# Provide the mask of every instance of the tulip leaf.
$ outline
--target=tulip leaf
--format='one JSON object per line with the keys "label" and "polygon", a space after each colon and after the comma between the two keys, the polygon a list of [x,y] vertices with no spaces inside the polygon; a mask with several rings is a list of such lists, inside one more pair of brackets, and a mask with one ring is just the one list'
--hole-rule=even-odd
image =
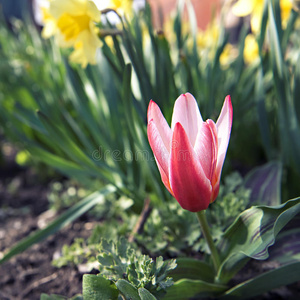
{"label": "tulip leaf", "polygon": [[171,287],[167,289],[167,294],[162,298],[165,300],[187,300],[193,297],[208,296],[214,296],[223,292],[228,288],[223,285],[210,283],[200,280],[185,279],[185,278],[175,282]]}
{"label": "tulip leaf", "polygon": [[297,262],[277,268],[251,279],[241,283],[234,287],[230,289],[222,296],[217,299],[226,299],[230,300],[239,299],[246,299],[254,297],[260,295],[273,289],[282,286],[286,285],[291,284],[300,280],[300,262]]}
{"label": "tulip leaf", "polygon": [[261,260],[267,259],[269,257],[268,248],[274,244],[276,236],[287,223],[300,212],[300,197],[289,201],[281,205],[272,207],[264,206],[259,206],[253,207],[240,214],[232,225],[227,229],[218,245],[219,251],[223,262],[219,270],[218,277],[221,282],[226,282],[231,279],[233,275],[241,269],[250,258]]}
{"label": "tulip leaf", "polygon": [[82,294],[83,292],[83,299],[88,300],[100,300],[113,299],[117,299],[119,293],[114,284],[109,280],[101,276],[97,275],[90,274],[87,274],[83,275],[83,281],[82,285],[83,289]]}
{"label": "tulip leaf", "polygon": [[270,256],[269,260],[274,261],[278,264],[282,265],[289,264],[300,261],[300,215],[297,215],[277,236],[275,245],[269,250]]}
{"label": "tulip leaf", "polygon": [[177,265],[176,269],[172,270],[169,275],[173,278],[174,281],[178,280],[182,278],[197,280],[202,280],[208,282],[213,283],[214,279],[214,270],[211,265],[205,262],[198,260],[190,258],[177,258],[176,261]]}
{"label": "tulip leaf", "polygon": [[281,202],[281,192],[280,188],[282,171],[282,166],[280,162],[274,161],[266,164],[260,167],[254,169],[246,176],[244,184],[246,188],[251,190],[250,202],[259,204],[270,205],[279,205]]}

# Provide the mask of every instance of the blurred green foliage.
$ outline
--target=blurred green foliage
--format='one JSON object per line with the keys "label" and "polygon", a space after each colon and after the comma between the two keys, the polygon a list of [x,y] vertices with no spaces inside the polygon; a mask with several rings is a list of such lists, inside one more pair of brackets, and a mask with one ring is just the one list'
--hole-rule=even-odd
{"label": "blurred green foliage", "polygon": [[[180,93],[191,92],[199,102],[203,117],[215,119],[226,95],[231,94],[234,110],[233,130],[224,172],[237,169],[243,172],[267,160],[278,159],[283,162],[287,175],[284,185],[284,201],[299,191],[295,178],[299,178],[299,138],[299,105],[296,99],[299,77],[297,65],[297,44],[299,40],[295,26],[298,14],[292,10],[287,30],[282,31],[277,20],[264,27],[258,39],[261,47],[269,47],[267,51],[260,51],[260,62],[256,60],[246,66],[243,59],[244,42],[247,29],[241,31],[236,53],[225,66],[221,65],[220,58],[227,44],[227,33],[221,29],[215,46],[208,56],[197,48],[196,39],[197,30],[193,21],[193,9],[189,9],[191,30],[186,33],[181,22],[183,7],[181,0],[171,31],[156,32],[151,21],[151,12],[149,6],[129,21],[124,21],[122,35],[113,37],[113,46],[107,44],[106,39],[99,57],[99,64],[83,70],[76,66],[70,66],[53,41],[41,39],[39,31],[29,22],[15,21],[10,31],[3,22],[0,31],[0,62],[1,66],[0,95],[1,106],[0,123],[4,130],[6,138],[13,141],[21,148],[26,148],[33,157],[80,181],[98,180],[115,184],[121,193],[131,197],[139,209],[146,194],[151,193],[154,202],[170,198],[162,187],[147,140],[145,122],[147,106],[150,98],[157,102],[169,121],[174,101]],[[265,12],[264,19],[274,10],[279,8],[275,5]],[[266,29],[271,39],[265,42]],[[176,37],[175,42],[169,39],[170,34]]]}

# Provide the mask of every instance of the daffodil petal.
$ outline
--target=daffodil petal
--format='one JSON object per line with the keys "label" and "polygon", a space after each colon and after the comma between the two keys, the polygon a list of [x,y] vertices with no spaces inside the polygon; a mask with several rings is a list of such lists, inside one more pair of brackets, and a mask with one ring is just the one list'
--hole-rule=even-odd
{"label": "daffodil petal", "polygon": [[256,1],[250,0],[239,0],[233,5],[232,9],[232,13],[237,16],[242,17],[244,17],[252,13],[255,4],[254,2]]}

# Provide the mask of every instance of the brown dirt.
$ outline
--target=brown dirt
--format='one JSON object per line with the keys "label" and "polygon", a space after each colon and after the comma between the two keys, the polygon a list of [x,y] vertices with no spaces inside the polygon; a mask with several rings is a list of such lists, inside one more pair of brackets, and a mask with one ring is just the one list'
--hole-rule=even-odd
{"label": "brown dirt", "polygon": [[[83,215],[83,217],[59,232],[49,237],[42,242],[33,246],[21,254],[14,257],[0,266],[0,299],[3,300],[31,300],[40,299],[40,293],[55,294],[59,294],[67,297],[71,297],[81,292],[82,274],[77,270],[76,266],[64,267],[59,269],[51,265],[53,255],[59,253],[64,243],[69,245],[78,237],[87,238],[91,233],[93,223],[89,222],[89,226],[86,226],[86,219]],[[0,256],[6,250],[22,239],[48,222],[55,217],[52,212],[48,210],[48,202],[47,198],[48,186],[47,182],[40,182],[36,175],[32,171],[20,168],[10,160],[5,165],[1,165],[0,172]]]}

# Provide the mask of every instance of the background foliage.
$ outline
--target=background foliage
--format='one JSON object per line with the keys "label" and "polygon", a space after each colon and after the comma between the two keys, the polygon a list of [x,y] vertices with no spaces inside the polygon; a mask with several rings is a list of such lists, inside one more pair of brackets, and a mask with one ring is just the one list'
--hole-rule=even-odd
{"label": "background foliage", "polygon": [[[105,288],[106,292],[134,299],[154,299],[162,296],[161,290],[167,290],[165,297],[171,299],[182,299],[183,291],[188,289],[187,298],[196,295],[221,295],[225,298],[246,294],[254,296],[251,287],[259,281],[266,282],[273,276],[275,283],[264,287],[267,290],[278,285],[278,278],[288,271],[292,274],[285,284],[299,280],[299,251],[297,217],[290,227],[285,227],[287,221],[295,217],[299,210],[299,199],[289,200],[299,195],[300,163],[299,95],[300,77],[298,11],[292,9],[286,28],[282,28],[279,1],[267,0],[265,4],[261,24],[261,32],[256,36],[260,54],[250,63],[244,61],[245,40],[249,30],[246,23],[242,28],[234,52],[223,62],[225,50],[229,43],[229,37],[223,26],[219,26],[218,38],[201,49],[197,43],[198,35],[194,12],[189,2],[180,1],[170,29],[155,30],[153,26],[149,7],[121,23],[122,33],[110,39],[102,37],[103,46],[98,55],[98,64],[84,69],[67,61],[68,50],[60,50],[53,40],[41,40],[39,29],[29,21],[14,20],[10,29],[2,20],[0,28],[0,127],[5,139],[11,142],[44,171],[46,166],[53,168],[79,184],[90,195],[62,205],[53,192],[50,201],[57,210],[67,206],[66,211],[44,229],[17,244],[2,258],[2,262],[51,234],[87,211],[105,220],[96,228],[88,241],[76,240],[73,245],[63,247],[63,256],[54,262],[58,267],[70,263],[94,263],[96,255],[102,265],[101,276],[86,275],[83,292],[87,299],[96,299],[87,292],[91,286]],[[213,237],[224,254],[224,262],[217,275],[219,282],[214,281],[207,249],[200,235],[196,219],[192,214],[182,210],[162,185],[146,136],[146,111],[150,99],[156,101],[170,122],[174,100],[189,90],[198,101],[203,118],[216,118],[226,95],[231,94],[234,110],[233,130],[223,173],[223,182],[218,199],[207,212]],[[255,259],[263,248],[268,259],[267,249],[277,238],[278,243],[270,258],[281,262],[277,271],[253,279],[235,287],[225,285],[251,257]],[[131,239],[133,248],[150,256],[140,256],[137,260],[119,245],[101,240],[100,236],[117,242],[121,235]],[[228,242],[243,219],[249,221],[249,237],[238,247],[242,237],[236,236]],[[203,261],[177,259],[177,269],[173,261],[153,260],[149,257],[162,255],[166,258],[177,256],[198,256],[200,250]],[[147,199],[151,204],[139,233],[135,228]],[[207,276],[194,272],[188,279],[186,269],[192,270],[192,265],[207,270]],[[249,243],[255,235],[257,229],[266,241],[256,244]],[[181,21],[185,4],[189,10],[189,25]],[[264,221],[270,230],[264,233],[254,226]],[[117,278],[110,276],[123,263],[124,268]],[[292,247],[292,256],[285,255],[287,244]],[[109,29],[117,27],[107,22],[105,26]],[[173,277],[174,285],[167,278],[167,274]],[[123,253],[115,253],[119,246],[123,249]],[[254,219],[248,220],[248,213]]]}

